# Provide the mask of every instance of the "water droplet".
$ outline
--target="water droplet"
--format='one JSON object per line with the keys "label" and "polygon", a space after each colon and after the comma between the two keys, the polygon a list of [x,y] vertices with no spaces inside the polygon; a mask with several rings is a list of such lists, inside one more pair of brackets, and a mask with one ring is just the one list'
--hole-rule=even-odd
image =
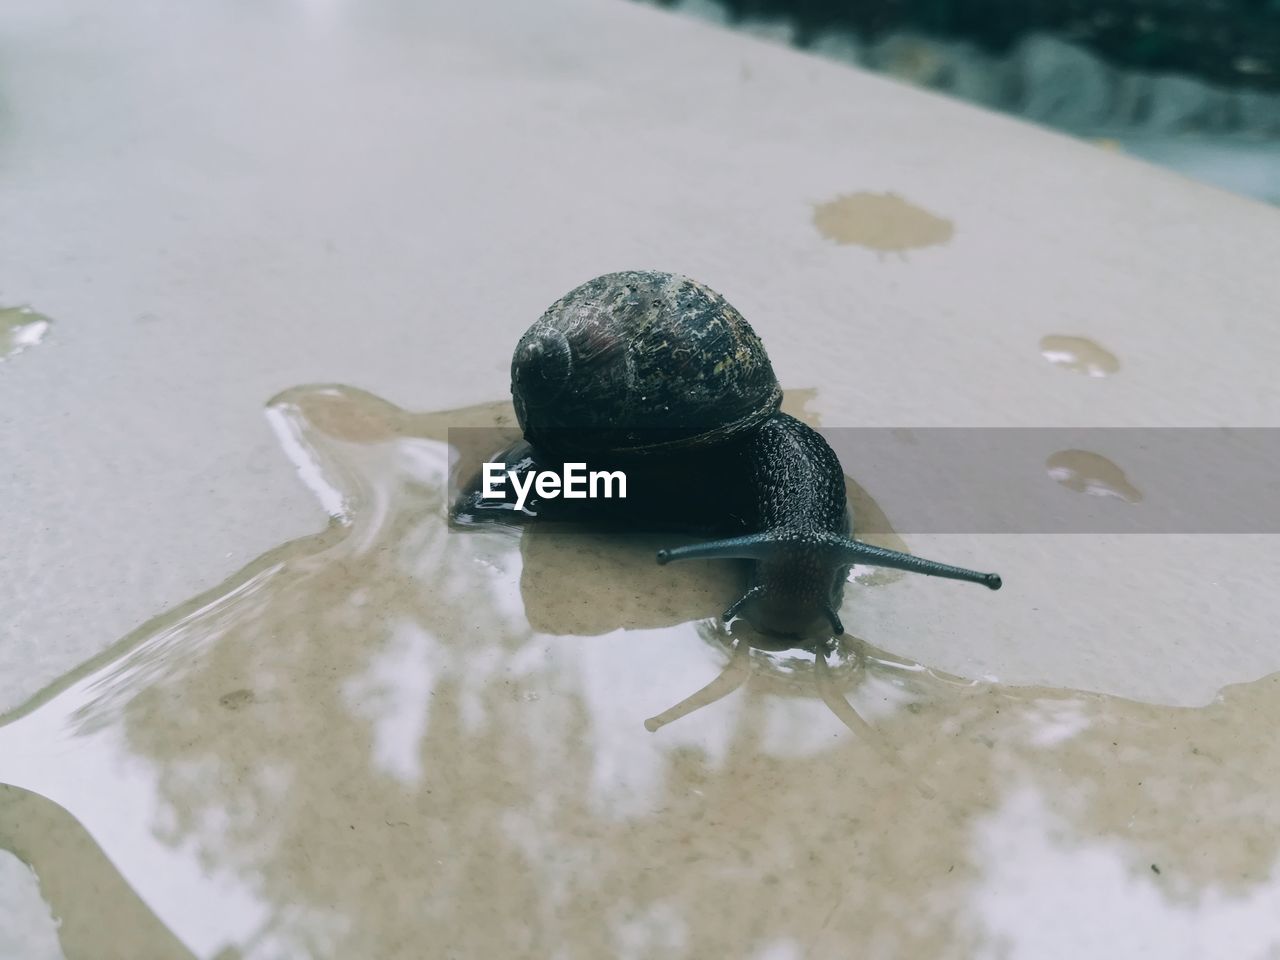
{"label": "water droplet", "polygon": [[1105,457],[1093,452],[1080,450],[1065,450],[1053,454],[1045,461],[1049,476],[1072,491],[1092,495],[1118,498],[1130,503],[1137,503],[1143,500],[1143,494],[1132,485],[1121,468]]}
{"label": "water droplet", "polygon": [[40,342],[46,334],[51,324],[49,318],[24,306],[17,307],[0,307],[0,361],[7,359]]}
{"label": "water droplet", "polygon": [[823,236],[842,245],[858,245],[881,251],[896,252],[949,242],[954,233],[953,223],[914,205],[894,193],[859,192],[839,196],[832,201],[814,206],[813,224]]}
{"label": "water droplet", "polygon": [[1051,364],[1096,378],[1106,377],[1117,372],[1120,366],[1119,359],[1112,353],[1090,339],[1075,336],[1049,335],[1040,340],[1041,355]]}

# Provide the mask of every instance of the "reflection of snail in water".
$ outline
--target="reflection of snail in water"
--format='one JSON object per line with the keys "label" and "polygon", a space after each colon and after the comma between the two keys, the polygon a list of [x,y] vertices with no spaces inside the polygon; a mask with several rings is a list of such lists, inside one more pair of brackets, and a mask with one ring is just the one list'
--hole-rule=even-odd
{"label": "reflection of snail in water", "polygon": [[[552,305],[518,342],[512,362],[512,395],[525,442],[505,452],[504,462],[526,472],[572,461],[626,470],[629,498],[621,501],[548,501],[540,514],[563,510],[651,529],[679,529],[718,535],[724,539],[658,551],[658,563],[689,559],[738,558],[752,562],[748,589],[723,614],[726,621],[741,612],[760,630],[786,635],[802,634],[823,620],[838,634],[844,631],[837,614],[849,569],[854,562],[1001,587],[1000,576],[937,563],[853,540],[842,469],[835,454],[818,432],[780,410],[782,392],[761,341],[741,315],[717,293],[688,278],[665,273],[636,271],[604,275],[580,286]],[[474,489],[455,505],[455,516],[478,513],[490,506]]]}

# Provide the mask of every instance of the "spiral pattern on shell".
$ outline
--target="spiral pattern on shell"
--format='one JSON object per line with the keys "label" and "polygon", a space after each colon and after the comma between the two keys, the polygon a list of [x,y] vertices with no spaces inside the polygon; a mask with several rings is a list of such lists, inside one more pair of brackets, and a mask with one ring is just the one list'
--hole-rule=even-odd
{"label": "spiral pattern on shell", "polygon": [[568,456],[639,456],[697,445],[713,445],[751,430],[778,411],[783,395],[761,340],[738,311],[718,293],[690,278],[663,272],[631,271],[602,275],[574,289],[552,305],[518,342],[511,365],[512,393],[521,428],[531,444]]}

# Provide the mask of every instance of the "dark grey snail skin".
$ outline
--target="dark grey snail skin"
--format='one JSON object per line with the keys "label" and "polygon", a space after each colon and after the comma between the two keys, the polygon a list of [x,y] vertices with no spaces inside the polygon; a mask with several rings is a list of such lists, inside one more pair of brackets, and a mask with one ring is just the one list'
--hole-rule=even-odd
{"label": "dark grey snail skin", "polygon": [[853,540],[842,467],[820,434],[779,410],[782,394],[762,343],[740,314],[720,295],[687,277],[659,272],[633,271],[605,275],[583,284],[555,303],[521,338],[512,361],[512,395],[525,442],[526,466],[579,461],[628,471],[630,499],[596,507],[612,520],[625,512],[638,528],[718,532],[722,539],[661,550],[657,561],[733,558],[750,561],[747,591],[724,611],[726,621],[740,614],[762,631],[788,636],[806,634],[820,622],[838,634],[844,631],[837,613],[850,566],[856,562],[1001,587],[1000,576],[946,565]]}

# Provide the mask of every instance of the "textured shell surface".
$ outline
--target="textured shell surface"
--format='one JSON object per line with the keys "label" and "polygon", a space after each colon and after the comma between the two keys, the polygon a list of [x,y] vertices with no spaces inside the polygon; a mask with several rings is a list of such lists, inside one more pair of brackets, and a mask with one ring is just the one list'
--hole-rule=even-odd
{"label": "textured shell surface", "polygon": [[762,342],[739,312],[718,293],[688,277],[663,272],[630,271],[603,275],[578,286],[552,305],[519,341],[512,361],[512,393],[521,426],[529,442],[568,453],[642,454],[722,441],[757,426],[779,409],[782,393]]}

